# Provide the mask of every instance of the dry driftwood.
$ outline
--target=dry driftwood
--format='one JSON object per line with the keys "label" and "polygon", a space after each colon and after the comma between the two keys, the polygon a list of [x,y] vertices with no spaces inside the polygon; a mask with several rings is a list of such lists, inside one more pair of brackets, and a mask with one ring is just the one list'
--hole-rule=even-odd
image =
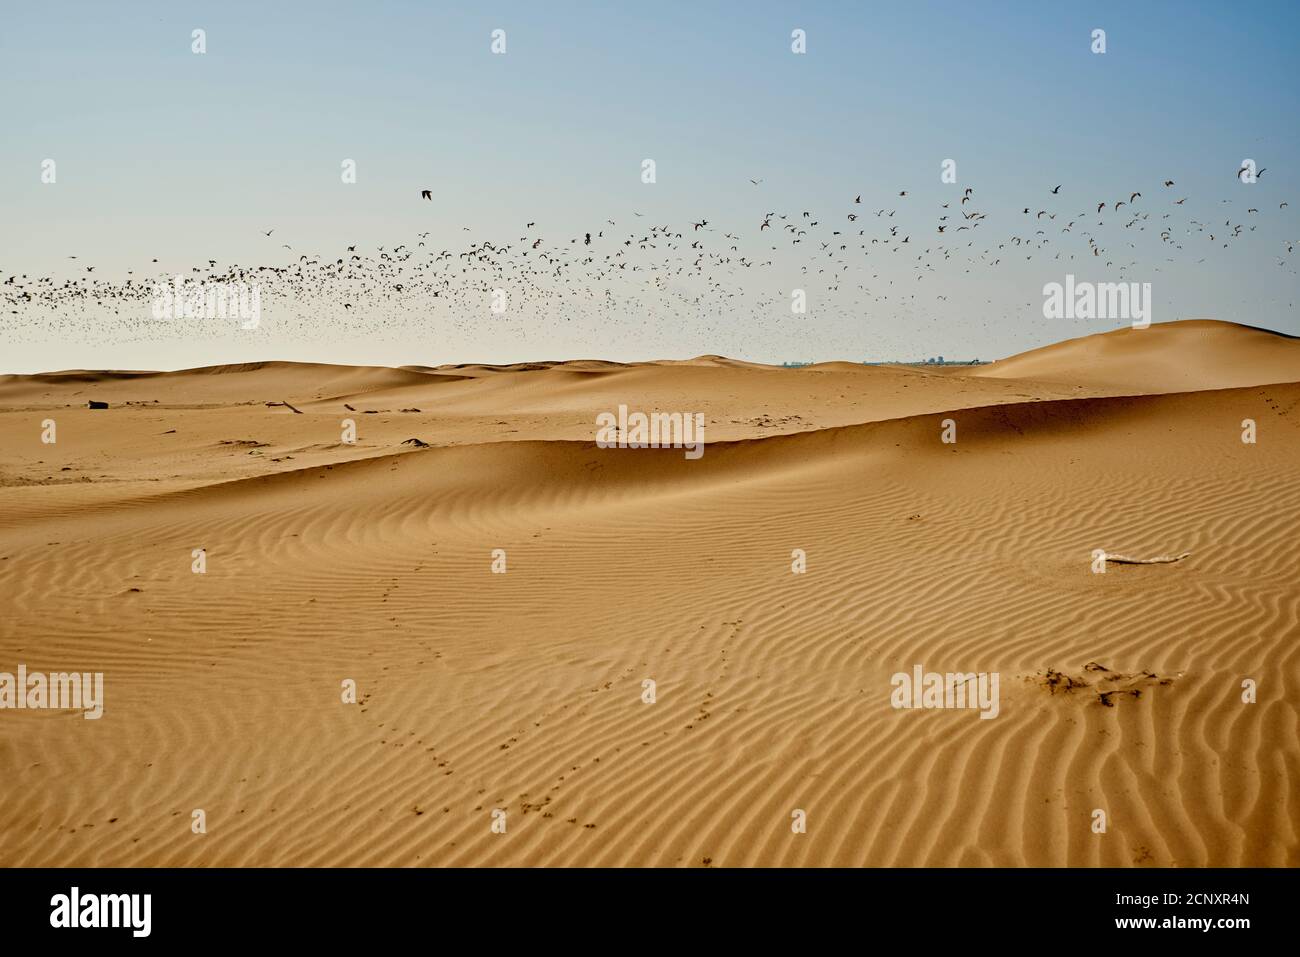
{"label": "dry driftwood", "polygon": [[1171,563],[1179,561],[1189,556],[1191,552],[1186,552],[1176,555],[1168,555],[1149,558],[1136,558],[1124,555],[1105,553],[1105,561],[1114,563],[1131,564],[1150,564]]}

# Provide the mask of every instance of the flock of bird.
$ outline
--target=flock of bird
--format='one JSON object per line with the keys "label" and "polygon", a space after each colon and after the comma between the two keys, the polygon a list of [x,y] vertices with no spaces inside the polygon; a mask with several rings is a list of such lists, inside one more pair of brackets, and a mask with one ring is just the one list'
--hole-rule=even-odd
{"label": "flock of bird", "polygon": [[[862,193],[846,199],[839,209],[764,210],[747,225],[723,229],[704,215],[677,226],[632,210],[621,226],[614,218],[559,237],[529,220],[513,236],[447,245],[430,241],[431,229],[396,245],[362,249],[358,243],[333,253],[305,252],[283,241],[269,263],[225,265],[209,259],[184,273],[190,283],[259,284],[265,313],[269,298],[308,329],[344,316],[349,329],[391,326],[401,306],[422,314],[435,307],[453,323],[481,322],[490,315],[495,291],[506,292],[506,316],[571,322],[586,315],[638,317],[649,326],[675,316],[710,328],[762,316],[790,318],[790,289],[812,288],[847,312],[879,306],[945,310],[950,295],[926,291],[936,275],[994,274],[1016,262],[1090,264],[1114,279],[1148,279],[1166,263],[1198,264],[1244,243],[1251,258],[1270,256],[1293,275],[1296,239],[1271,247],[1255,240],[1258,224],[1269,215],[1288,217],[1289,201],[1271,195],[1261,179],[1236,189],[1247,198],[1224,198],[1188,207],[1170,178],[1113,198],[1076,199],[1063,184],[1042,187],[1041,201],[998,212],[985,208],[974,187],[950,187],[928,210],[908,188],[889,192],[890,200],[864,205]],[[82,274],[64,278],[0,272],[1,328],[12,332],[40,310],[45,329],[83,336],[92,318],[98,334],[114,322],[128,335],[147,336],[161,329],[149,306],[158,283],[171,281],[154,259],[145,274],[106,280],[87,263]],[[1272,233],[1295,235],[1295,221],[1286,217]],[[258,230],[264,240],[276,243],[275,228]],[[433,189],[421,189],[420,201],[433,201]],[[763,179],[748,180],[759,191]]]}

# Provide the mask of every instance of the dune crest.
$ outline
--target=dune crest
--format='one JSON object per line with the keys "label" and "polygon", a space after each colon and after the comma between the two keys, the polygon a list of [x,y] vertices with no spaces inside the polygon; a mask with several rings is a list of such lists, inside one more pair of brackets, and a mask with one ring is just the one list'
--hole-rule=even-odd
{"label": "dune crest", "polygon": [[971,372],[976,377],[1030,379],[1067,382],[1077,385],[1150,393],[1229,388],[1300,380],[1300,339],[1262,329],[1216,320],[1185,320],[1177,322],[1156,323],[1145,329],[1126,328],[1057,343],[996,362]]}

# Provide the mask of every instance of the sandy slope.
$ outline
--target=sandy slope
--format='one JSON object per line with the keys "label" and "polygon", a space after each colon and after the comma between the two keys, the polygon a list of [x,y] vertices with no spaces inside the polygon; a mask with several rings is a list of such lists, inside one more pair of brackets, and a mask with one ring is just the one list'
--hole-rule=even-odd
{"label": "sandy slope", "polygon": [[1145,393],[1218,389],[1296,381],[1296,340],[1265,330],[1212,320],[1189,320],[1160,326],[1152,336],[1149,329],[1128,329],[1070,340],[1027,352],[975,370],[972,374],[980,377],[1063,382],[1077,386]]}
{"label": "sandy slope", "polygon": [[[65,712],[0,711],[0,864],[1293,865],[1300,861],[1300,342],[1225,323],[1184,323],[1067,342],[979,369],[932,371],[839,364],[780,370],[717,358],[625,366],[595,361],[391,370],[269,363],[162,374],[65,373],[0,380],[0,670],[104,670],[107,704],[99,722]],[[708,449],[698,462],[675,450],[597,450],[593,418],[618,405],[706,412]],[[927,670],[1000,673],[1001,714],[891,708],[889,676],[919,663]],[[1182,563],[1090,570],[1093,548],[1143,555],[1192,552]],[[362,703],[340,704],[341,679],[356,679]],[[342,417],[358,420],[358,445],[339,442]],[[208,549],[208,574],[190,573],[191,548]],[[57,420],[58,444],[39,443],[44,418]],[[807,574],[791,574],[791,549],[807,550]],[[1242,679],[1258,681],[1258,704],[1241,703]],[[208,834],[190,833],[192,809],[207,811]],[[508,573],[490,573],[493,548],[507,550]],[[1257,421],[1258,444],[1240,442],[1242,419]],[[507,810],[507,833],[490,833],[492,809]],[[807,811],[807,834],[791,833],[792,810]],[[1094,808],[1110,816],[1107,834],[1091,832]],[[957,444],[939,441],[945,418],[957,423]],[[657,702],[641,702],[644,678],[657,681]],[[111,402],[109,411],[80,409],[88,397]]]}

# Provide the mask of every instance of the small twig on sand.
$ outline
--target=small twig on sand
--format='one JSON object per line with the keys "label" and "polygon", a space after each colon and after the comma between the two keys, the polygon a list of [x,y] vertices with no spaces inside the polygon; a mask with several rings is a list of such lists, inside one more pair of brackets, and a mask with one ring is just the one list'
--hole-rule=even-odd
{"label": "small twig on sand", "polygon": [[1179,561],[1189,556],[1191,552],[1186,552],[1178,555],[1168,556],[1161,556],[1145,559],[1135,558],[1122,555],[1105,553],[1105,561],[1114,563],[1131,564],[1148,564],[1171,563]]}

